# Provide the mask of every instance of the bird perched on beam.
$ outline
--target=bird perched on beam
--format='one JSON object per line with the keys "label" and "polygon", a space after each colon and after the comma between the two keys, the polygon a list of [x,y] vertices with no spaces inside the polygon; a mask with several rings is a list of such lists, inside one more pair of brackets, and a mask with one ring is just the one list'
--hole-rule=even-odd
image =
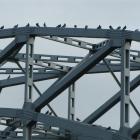
{"label": "bird perched on beam", "polygon": [[126,24],[122,29],[123,31],[126,30],[127,26],[126,28]]}
{"label": "bird perched on beam", "polygon": [[97,29],[101,29],[102,28],[100,24],[97,28]]}
{"label": "bird perched on beam", "polygon": [[4,26],[1,26],[0,29],[4,29]]}
{"label": "bird perched on beam", "polygon": [[62,28],[65,28],[66,26],[65,22],[62,26]]}
{"label": "bird perched on beam", "polygon": [[75,119],[80,122],[81,120],[78,118]]}
{"label": "bird perched on beam", "polygon": [[9,75],[7,78],[7,80],[10,79],[11,76]]}
{"label": "bird perched on beam", "polygon": [[50,112],[49,115],[52,115],[52,112]]}
{"label": "bird perched on beam", "polygon": [[45,115],[49,114],[49,109],[45,114],[47,114]]}
{"label": "bird perched on beam", "polygon": [[85,29],[88,29],[88,25],[85,25]]}
{"label": "bird perched on beam", "polygon": [[118,25],[117,30],[120,30],[121,28],[121,26],[119,26]]}
{"label": "bird perched on beam", "polygon": [[139,32],[139,29],[135,29],[135,32]]}
{"label": "bird perched on beam", "polygon": [[30,25],[29,22],[26,26],[27,27],[31,26]]}
{"label": "bird perched on beam", "polygon": [[39,23],[36,23],[36,26],[39,27],[40,27]]}
{"label": "bird perched on beam", "polygon": [[47,27],[45,21],[43,25],[45,27]]}
{"label": "bird perched on beam", "polygon": [[74,25],[74,28],[77,28],[77,25]]}
{"label": "bird perched on beam", "polygon": [[109,29],[114,30],[112,26],[110,24]]}
{"label": "bird perched on beam", "polygon": [[61,27],[61,24],[60,24],[55,27],[59,28]]}
{"label": "bird perched on beam", "polygon": [[105,129],[110,130],[111,130],[111,127],[110,126]]}
{"label": "bird perched on beam", "polygon": [[14,28],[18,28],[18,24],[14,26]]}

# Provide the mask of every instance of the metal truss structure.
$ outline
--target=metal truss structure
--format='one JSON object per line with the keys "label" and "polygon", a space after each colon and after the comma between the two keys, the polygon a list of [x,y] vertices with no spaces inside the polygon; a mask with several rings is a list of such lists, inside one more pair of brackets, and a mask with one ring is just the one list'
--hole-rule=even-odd
{"label": "metal truss structure", "polygon": [[[130,93],[140,85],[140,74],[131,81],[130,80],[130,71],[140,71],[140,50],[134,50],[131,46],[132,41],[140,41],[140,31],[133,31],[117,29],[100,29],[80,28],[36,27],[18,27],[7,29],[0,29],[0,39],[10,38],[14,38],[13,41],[2,50],[0,50],[0,74],[18,75],[16,77],[0,80],[0,89],[25,84],[25,94],[23,109],[5,108],[0,108],[0,124],[6,126],[6,129],[0,131],[0,140],[4,139],[5,140],[50,140],[54,139],[57,140],[61,139],[66,140],[66,139],[73,140],[112,140],[137,139],[140,132],[140,123],[138,120],[132,128],[129,124],[130,120],[130,106],[131,104],[139,118],[140,114],[130,97]],[[83,120],[79,121],[75,121],[75,82],[84,75],[96,73],[109,73],[109,71],[120,88],[120,90],[113,96],[92,113]],[[34,53],[34,42],[36,37],[40,37],[46,39],[87,50],[88,52],[86,56],[81,57],[77,56],[57,55],[38,54]],[[120,101],[120,130],[115,130],[111,128],[107,128],[93,124],[98,119],[119,102]],[[68,87],[68,117],[67,119],[57,115],[49,103],[62,93]],[[57,79],[51,86],[42,93],[36,85],[35,82],[42,81],[52,79]],[[97,44],[93,44],[85,41],[78,40],[79,38],[102,38],[105,40]],[[33,102],[32,100],[33,88],[37,91],[40,96]],[[18,66],[16,67],[3,67],[7,62],[14,63]],[[46,106],[50,109],[44,114],[40,111]],[[121,72],[121,78],[119,81],[114,72]],[[25,47],[25,53],[20,53],[20,50]],[[20,64],[25,62],[25,67]],[[68,65],[70,63],[74,64],[72,66]],[[74,38],[78,36],[78,39]]]}

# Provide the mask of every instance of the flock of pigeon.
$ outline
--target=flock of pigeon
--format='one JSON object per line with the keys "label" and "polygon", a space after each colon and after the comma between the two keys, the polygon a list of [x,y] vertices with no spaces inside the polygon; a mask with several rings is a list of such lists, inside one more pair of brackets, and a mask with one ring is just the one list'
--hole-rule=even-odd
{"label": "flock of pigeon", "polygon": [[[111,30],[124,30],[122,31],[126,30],[127,27],[125,25],[122,29],[121,26],[119,26],[115,29],[110,25],[109,28]],[[55,27],[57,28],[66,28],[66,24],[65,23],[62,25],[60,24]],[[37,24],[36,22],[36,27],[41,27],[38,22]],[[96,28],[98,29],[102,29],[101,25],[100,25]],[[0,28],[1,30],[4,29],[4,26],[1,26]],[[29,22],[26,26],[26,27],[30,27],[30,26]],[[18,24],[13,27],[14,28],[18,28]],[[85,29],[88,29],[88,25],[85,25]],[[43,26],[46,27],[47,27],[46,23],[44,23]],[[77,28],[77,25],[74,25],[74,28]]]}

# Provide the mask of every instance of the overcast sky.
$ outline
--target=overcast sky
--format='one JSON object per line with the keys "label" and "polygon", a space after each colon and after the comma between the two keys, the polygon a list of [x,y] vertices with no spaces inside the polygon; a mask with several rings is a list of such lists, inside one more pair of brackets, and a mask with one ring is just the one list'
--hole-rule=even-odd
{"label": "overcast sky", "polygon": [[[19,26],[25,26],[28,22],[33,25],[38,22],[42,25],[45,21],[48,26],[55,26],[61,23],[62,24],[66,23],[68,27],[73,27],[76,23],[80,27],[87,25],[92,28],[96,28],[99,24],[102,25],[102,28],[108,28],[109,24],[114,27],[127,25],[127,28],[132,30],[140,28],[140,0],[0,0],[0,26],[3,25],[7,28],[13,27],[15,24],[19,24]],[[76,117],[83,119],[92,112],[100,105],[106,101],[110,97],[118,91],[119,89],[117,85],[114,81],[110,74],[100,74],[95,75],[91,75],[85,76],[79,80],[76,84]],[[36,39],[35,48],[35,52],[38,53],[38,52],[48,54],[76,55],[83,56],[88,52],[82,50],[76,49],[72,47],[49,41],[38,39]],[[8,88],[3,90],[0,99],[0,106],[4,107],[22,107],[23,100],[24,86],[19,86],[15,88]],[[113,110],[106,114],[103,118],[96,122],[97,123],[106,126],[111,126],[114,128],[119,128],[119,103]],[[58,114],[66,117],[67,108],[66,104],[67,100],[67,92],[65,92],[52,103],[52,105],[55,109]],[[50,85],[50,82],[40,82],[38,85],[42,92]],[[139,87],[134,93],[135,96],[132,97],[138,106],[140,108],[138,91],[139,93],[140,89]],[[9,42],[11,40],[0,40],[0,42],[2,45],[1,49],[5,47]],[[135,122],[137,118],[132,110],[131,117],[131,125]],[[139,72],[132,74],[132,78],[138,74]],[[38,94],[34,93],[34,98],[36,98]],[[90,39],[89,41],[93,42],[94,40]],[[119,79],[119,74],[117,74],[117,75]]]}

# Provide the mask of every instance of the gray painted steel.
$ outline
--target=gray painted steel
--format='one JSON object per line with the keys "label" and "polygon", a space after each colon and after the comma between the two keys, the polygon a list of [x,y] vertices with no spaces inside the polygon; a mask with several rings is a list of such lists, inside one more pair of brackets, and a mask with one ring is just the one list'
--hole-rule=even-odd
{"label": "gray painted steel", "polygon": [[[19,75],[16,77],[9,77],[6,79],[0,80],[0,89],[25,84],[25,96],[23,108],[21,109],[0,108],[0,125],[8,126],[4,130],[0,131],[0,140],[53,140],[102,140],[111,140],[138,139],[140,132],[140,125],[139,121],[130,129],[129,122],[130,114],[129,109],[131,104],[139,117],[140,114],[134,103],[130,98],[130,93],[140,85],[140,74],[130,82],[130,71],[140,71],[140,51],[138,50],[130,49],[130,42],[135,41],[140,41],[140,31],[133,31],[117,29],[94,29],[90,28],[86,29],[80,28],[69,28],[47,27],[18,27],[20,28],[4,29],[0,29],[0,39],[9,38],[14,38],[13,41],[2,50],[0,50],[0,74]],[[75,120],[75,101],[76,103],[75,95],[76,93],[75,88],[75,84],[78,79],[87,74],[105,73],[109,71],[120,88],[120,91],[118,92],[81,122],[79,119]],[[77,56],[38,54],[34,54],[34,40],[37,37],[57,42],[87,50],[88,52],[86,56]],[[121,104],[120,109],[120,129],[116,130],[95,125],[93,123],[120,101]],[[68,110],[68,118],[64,119],[55,112],[49,103],[62,93],[62,92],[69,87]],[[39,89],[35,84],[35,82],[41,81],[55,79],[57,80],[42,94]],[[96,44],[91,43],[81,40],[72,38],[72,37],[99,38],[105,38],[106,40]],[[40,96],[33,102],[32,101],[33,87]],[[17,64],[17,67],[4,67],[8,62]],[[50,109],[44,114],[40,113],[41,109],[46,106]],[[121,81],[117,78],[114,72],[121,72]],[[26,53],[18,53],[25,45],[26,47]],[[25,67],[20,64],[25,62]],[[74,65],[69,66],[70,62]]]}

